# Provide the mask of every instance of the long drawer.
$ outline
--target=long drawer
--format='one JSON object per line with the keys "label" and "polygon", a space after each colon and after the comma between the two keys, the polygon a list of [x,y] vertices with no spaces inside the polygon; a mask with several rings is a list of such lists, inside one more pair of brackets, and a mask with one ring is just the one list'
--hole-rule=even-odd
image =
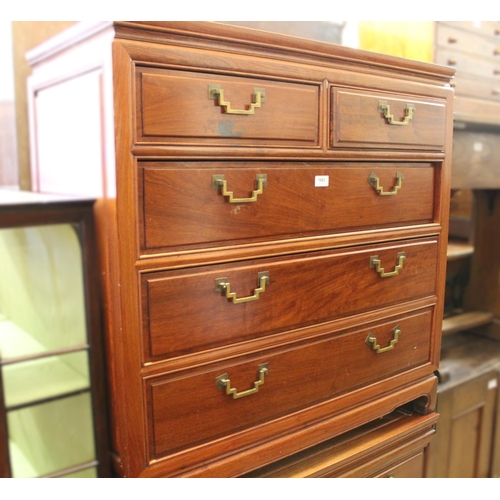
{"label": "long drawer", "polygon": [[174,247],[225,245],[262,240],[268,238],[286,238],[334,232],[434,222],[435,175],[440,166],[427,163],[421,164],[336,164],[328,162],[291,163],[273,162],[241,162],[141,162],[138,188],[142,250],[147,252]]}
{"label": "long drawer", "polygon": [[460,76],[456,81],[455,91],[457,96],[466,96],[473,97],[495,101],[500,101],[500,81],[496,81],[491,79],[478,78],[460,75]]}
{"label": "long drawer", "polygon": [[245,475],[244,477],[257,478],[350,477],[354,478],[367,477],[383,477],[420,478],[424,477],[423,451],[430,441],[435,432],[434,427],[438,418],[437,412],[425,415],[413,414],[397,410],[393,413],[384,416],[361,427]]}
{"label": "long drawer", "polygon": [[[224,438],[243,430],[334,398],[342,394],[430,362],[430,335],[433,312],[431,308],[349,331],[326,335],[316,341],[300,342],[261,353],[182,372],[154,377],[145,381],[148,395],[150,459],[156,459],[216,439]],[[382,351],[376,352],[369,338],[375,338]]]}
{"label": "long drawer", "polygon": [[232,146],[237,145],[260,144],[298,146],[319,146],[319,105],[320,85],[290,82],[281,80],[266,80],[254,77],[239,77],[213,73],[146,68],[139,67],[136,71],[137,102],[136,117],[136,143],[197,143]]}
{"label": "long drawer", "polygon": [[500,57],[496,60],[481,58],[476,55],[463,53],[452,50],[438,49],[436,52],[436,63],[451,66],[457,70],[455,81],[460,81],[463,75],[475,76],[482,79],[487,79],[494,82],[496,81],[500,83]]}
{"label": "long drawer", "polygon": [[474,33],[482,36],[495,37],[500,41],[500,22],[496,21],[449,21],[445,22],[438,22],[438,37],[442,40],[440,33],[447,33],[446,28],[455,30],[458,28],[467,32]]}
{"label": "long drawer", "polygon": [[[440,47],[452,49],[478,57],[496,59],[500,60],[500,48],[499,23],[495,27],[492,22],[485,33],[480,31],[475,32],[445,25],[438,23],[436,37],[436,44]],[[472,29],[472,22],[470,27]]]}
{"label": "long drawer", "polygon": [[303,326],[319,323],[412,299],[430,296],[436,294],[436,280],[438,240],[431,238],[332,251],[314,252],[291,257],[265,258],[237,264],[225,264],[161,272],[143,273],[141,277],[144,353],[148,360],[172,357],[265,336]]}
{"label": "long drawer", "polygon": [[332,120],[331,147],[366,148],[417,149],[441,151],[444,149],[446,112],[445,100],[427,98],[418,96],[386,94],[380,92],[362,91],[351,89],[332,88],[331,92],[332,108],[331,112]]}

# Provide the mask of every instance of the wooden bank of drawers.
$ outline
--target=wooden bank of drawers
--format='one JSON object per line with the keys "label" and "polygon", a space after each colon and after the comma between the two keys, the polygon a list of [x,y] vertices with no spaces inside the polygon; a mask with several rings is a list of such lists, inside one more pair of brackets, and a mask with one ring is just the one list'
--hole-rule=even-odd
{"label": "wooden bank of drawers", "polygon": [[[348,245],[342,249],[316,250],[289,256],[264,257],[256,251],[250,260],[141,272],[143,361],[156,364],[231,348],[239,355],[191,368],[148,376],[144,380],[147,395],[149,459],[153,462],[171,457],[172,467],[180,467],[187,452],[194,447],[220,450],[243,439],[272,439],[276,423],[328,401],[330,417],[343,411],[341,395],[356,390],[359,404],[369,402],[367,387],[394,376],[433,364],[434,308],[412,309],[419,300],[434,305],[437,289],[439,238],[412,238],[374,245]],[[331,234],[349,233],[384,228],[409,227],[435,223],[439,217],[441,163],[382,162],[234,161],[142,161],[137,163],[140,248],[143,255],[232,247]],[[205,140],[222,144],[228,140],[237,145],[270,143],[274,146],[302,138],[312,145],[319,143],[318,125],[319,87],[231,78],[148,69],[139,74],[138,138],[160,142]],[[445,100],[332,89],[331,147],[444,149]],[[266,88],[266,99],[251,116],[222,114],[220,106],[207,98],[207,81],[222,85],[243,110],[241,95],[247,95],[251,84]],[[385,319],[360,327],[370,312],[378,310]],[[188,108],[182,127],[174,119],[177,105]],[[404,115],[394,127],[384,115],[392,111]],[[292,116],[286,99],[301,102],[297,116]],[[395,318],[390,315],[395,305],[407,311]],[[340,329],[334,325],[341,319],[349,326]],[[285,126],[268,134],[278,121]],[[384,112],[379,107],[381,102],[390,103]],[[258,351],[252,344],[261,341]]]}
{"label": "wooden bank of drawers", "polygon": [[[437,22],[435,58],[436,63],[450,66],[456,69],[456,81],[455,88],[456,96],[491,101],[500,101],[500,22]],[[476,114],[481,115],[482,113],[479,109]],[[458,108],[462,110],[462,103]],[[474,113],[472,106],[470,113]]]}
{"label": "wooden bank of drawers", "polygon": [[[135,145],[148,148],[156,159],[140,158],[136,161],[139,251],[143,259],[180,255],[200,255],[189,263],[168,268],[142,266],[140,277],[142,349],[147,416],[147,452],[151,465],[168,464],[176,474],[189,476],[193,450],[203,450],[211,460],[228,448],[274,440],[301,413],[311,426],[322,404],[331,418],[345,410],[343,395],[354,393],[359,405],[368,404],[378,386],[405,373],[408,381],[418,373],[431,373],[435,358],[436,327],[434,317],[438,286],[443,165],[441,161],[380,161],[375,152],[360,161],[332,161],[323,153],[327,150],[432,151],[438,154],[445,149],[447,104],[444,94],[426,95],[395,90],[382,91],[381,82],[370,78],[363,89],[305,79],[304,74],[267,60],[267,78],[253,74],[253,61],[242,56],[236,73],[228,72],[231,62],[222,54],[214,61],[208,55],[206,71],[144,66],[135,69]],[[350,235],[400,229],[399,238],[373,244],[368,236],[352,242]],[[190,145],[202,158],[162,159],[163,151]],[[264,150],[277,153],[285,148],[309,151],[298,159],[260,158]],[[315,248],[314,239],[344,235],[343,247]],[[416,239],[404,230],[434,227],[434,235]],[[232,158],[206,158],[215,147],[229,152]],[[309,239],[312,243],[299,253],[287,244]],[[203,260],[219,250],[230,255],[225,261]],[[263,251],[277,241],[284,251],[274,256]],[[246,248],[245,258],[233,258],[241,248]]]}
{"label": "wooden bank of drawers", "polygon": [[[449,83],[453,71],[432,65],[360,52],[351,49],[211,23],[116,23],[113,48],[114,118],[116,149],[116,220],[114,198],[106,205],[108,284],[110,374],[118,473],[127,476],[239,476],[386,415],[401,405],[418,401],[419,412],[432,414],[440,340],[439,322],[443,301],[446,231],[453,93]],[[113,174],[106,181],[115,187]]]}

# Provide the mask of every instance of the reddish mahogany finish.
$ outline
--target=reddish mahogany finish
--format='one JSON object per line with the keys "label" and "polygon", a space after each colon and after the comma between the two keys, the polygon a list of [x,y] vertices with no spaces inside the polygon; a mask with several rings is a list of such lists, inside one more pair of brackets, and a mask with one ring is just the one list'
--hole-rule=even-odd
{"label": "reddish mahogany finish", "polygon": [[423,478],[424,462],[423,451],[430,441],[435,432],[434,428],[437,418],[436,414],[422,416],[405,414],[398,411],[344,435],[321,444],[313,448],[248,474],[246,477],[260,478],[348,477],[355,478],[366,477]]}
{"label": "reddish mahogany finish", "polygon": [[[341,317],[369,311],[406,301],[435,296],[436,261],[438,245],[436,240],[409,240],[388,247],[380,246],[344,251],[307,253],[293,259],[258,259],[239,266],[228,264],[184,270],[142,274],[142,289],[145,347],[149,346],[150,351],[145,350],[146,358],[170,357],[233,343],[313,324],[321,323]],[[254,295],[259,283],[259,272],[269,272],[269,283],[258,299],[247,303],[234,303],[215,288],[215,279],[226,277],[237,299]],[[382,278],[370,264],[370,257],[378,256],[386,272],[393,272],[398,262],[397,256],[401,251],[407,257],[398,276]]]}
{"label": "reddish mahogany finish", "polygon": [[[102,164],[87,162],[92,174],[101,173],[104,180],[97,205],[105,296],[113,433],[117,472],[124,476],[238,476],[363,425],[415,400],[424,414],[434,410],[445,270],[452,127],[453,69],[216,23],[166,22],[116,22],[78,28],[32,54],[34,73],[32,79],[33,137],[37,137],[37,99],[47,110],[48,86],[80,78],[93,67],[102,72],[101,87],[74,97],[101,110],[101,120],[90,129],[102,128]],[[266,97],[252,114],[233,114],[210,94],[210,85],[219,85],[232,109],[247,111],[262,88]],[[256,200],[231,202],[212,178],[222,174],[235,198],[250,198],[258,188],[257,173],[268,177]],[[393,350],[377,354],[364,342],[371,331],[387,347],[398,324],[402,332]],[[387,101],[396,120],[403,120],[406,104],[414,105],[414,115],[407,125],[391,125],[379,108],[379,100]],[[215,288],[217,278],[225,278],[238,298],[258,296],[255,300],[236,304]],[[370,257],[377,256],[386,272],[394,271],[401,251],[407,257],[399,274],[382,278],[370,264]],[[51,168],[34,158],[39,190],[62,189],[42,174]],[[235,400],[215,383],[225,373],[238,392],[259,389]],[[259,271],[270,273],[264,292],[257,293]],[[373,172],[384,192],[398,191],[383,197],[368,180]],[[93,137],[80,126],[80,144]],[[259,364],[269,363],[260,385]],[[62,156],[54,146],[51,154]]]}
{"label": "reddish mahogany finish", "polygon": [[[137,142],[160,142],[171,143],[175,141],[198,142],[263,144],[284,143],[314,146],[318,144],[318,125],[320,84],[310,85],[257,79],[229,77],[224,75],[137,68],[138,107],[137,114]],[[224,100],[229,102],[232,110],[247,110],[254,101],[254,89],[262,89],[266,92],[263,101],[251,117],[225,113],[218,100],[207,98],[209,85],[218,85],[223,90]],[[179,116],[184,116],[180,127]]]}
{"label": "reddish mahogany finish", "polygon": [[[430,358],[430,338],[420,333],[431,329],[432,309],[423,312],[396,318],[381,325],[377,324],[358,331],[329,333],[311,341],[291,343],[285,347],[264,350],[251,356],[244,356],[232,361],[168,376],[161,376],[148,380],[152,407],[151,436],[152,443],[151,458],[166,456],[190,446],[225,437],[228,445],[232,434],[239,429],[247,429],[261,422],[288,415],[307,406],[327,400],[344,393],[429,362]],[[252,388],[258,378],[258,366],[268,363],[268,372],[257,394],[235,400],[223,390],[214,391],[216,377],[225,373],[239,393]],[[365,342],[369,334],[374,335],[381,347],[388,347],[398,326],[401,332],[399,339],[393,350],[377,353]],[[363,391],[359,391],[359,401],[362,403]],[[343,411],[340,405],[335,412]]]}
{"label": "reddish mahogany finish", "polygon": [[[371,228],[414,225],[434,222],[434,204],[437,197],[435,179],[439,166],[431,164],[383,164],[342,163],[242,162],[231,161],[227,162],[144,162],[139,165],[139,206],[144,215],[141,225],[141,246],[144,252],[150,253],[175,247],[204,247],[218,245],[233,245],[247,241],[263,241],[271,237],[282,240],[293,237],[352,231]],[[218,189],[211,188],[213,175],[223,175],[231,192],[238,198],[249,197],[256,188],[256,175],[267,175],[267,182],[262,194],[257,196],[257,202],[234,204]],[[378,176],[380,187],[389,192],[395,189],[398,173],[403,176],[401,191],[397,195],[381,196],[368,181],[372,173]]]}
{"label": "reddish mahogany finish", "polygon": [[[354,91],[347,89],[332,89],[332,108],[333,124],[332,128],[333,138],[332,145],[336,147],[388,148],[393,149],[425,149],[443,151],[445,138],[446,104],[445,99],[421,99],[415,96],[394,96],[390,94]],[[389,106],[387,113],[397,122],[403,122],[408,113],[407,106],[413,106],[414,110],[408,125],[400,125],[388,126],[387,119],[379,108],[379,102],[385,102]]]}

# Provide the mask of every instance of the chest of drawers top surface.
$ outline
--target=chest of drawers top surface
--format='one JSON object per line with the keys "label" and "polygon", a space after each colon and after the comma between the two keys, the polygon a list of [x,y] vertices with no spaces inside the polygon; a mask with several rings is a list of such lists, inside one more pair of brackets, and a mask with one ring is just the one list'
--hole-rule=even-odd
{"label": "chest of drawers top surface", "polygon": [[[97,31],[112,51],[103,67],[100,95],[112,95],[113,114],[105,133],[114,138],[113,161],[103,167],[104,184],[117,190],[102,194],[102,224],[108,316],[107,331],[115,447],[120,474],[152,476],[239,475],[391,412],[396,407],[423,396],[432,407],[440,338],[438,319],[442,301],[452,119],[452,69],[323,43],[214,23],[118,22],[99,25]],[[52,64],[74,63],[79,49],[52,42],[30,54],[42,83]],[[87,32],[80,43],[88,46],[96,36]],[[40,97],[48,84],[38,83]]]}

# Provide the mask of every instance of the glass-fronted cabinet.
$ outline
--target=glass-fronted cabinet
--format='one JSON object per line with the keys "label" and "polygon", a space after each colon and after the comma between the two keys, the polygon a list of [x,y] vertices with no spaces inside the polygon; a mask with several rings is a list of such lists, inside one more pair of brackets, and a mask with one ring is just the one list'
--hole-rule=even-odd
{"label": "glass-fronted cabinet", "polygon": [[0,190],[0,409],[0,477],[100,477],[108,475],[107,441],[102,340],[100,330],[98,267],[94,251],[92,206],[93,200],[71,199],[18,191]]}

